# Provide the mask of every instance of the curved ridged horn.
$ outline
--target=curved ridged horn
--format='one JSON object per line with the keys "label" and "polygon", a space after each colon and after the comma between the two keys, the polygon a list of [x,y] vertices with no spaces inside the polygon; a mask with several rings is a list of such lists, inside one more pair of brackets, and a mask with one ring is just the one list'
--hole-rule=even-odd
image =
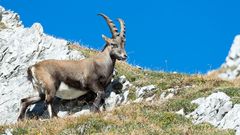
{"label": "curved ridged horn", "polygon": [[122,19],[118,18],[118,20],[120,23],[120,28],[121,28],[119,36],[123,38],[124,40],[125,38],[125,36],[126,30],[124,21]]}
{"label": "curved ridged horn", "polygon": [[106,20],[111,32],[113,38],[116,38],[118,35],[118,30],[113,22],[110,18],[105,15],[101,13],[99,14],[97,14],[101,16]]}

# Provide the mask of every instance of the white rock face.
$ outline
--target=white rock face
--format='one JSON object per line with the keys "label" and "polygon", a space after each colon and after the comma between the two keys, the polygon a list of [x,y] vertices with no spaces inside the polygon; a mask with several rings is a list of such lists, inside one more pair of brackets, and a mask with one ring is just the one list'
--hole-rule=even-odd
{"label": "white rock face", "polygon": [[218,76],[223,79],[229,80],[233,80],[234,79],[240,75],[240,35],[237,35],[234,40],[228,55],[226,58],[225,63],[220,67],[224,69],[224,72],[219,74]]}
{"label": "white rock face", "polygon": [[128,100],[129,89],[132,85],[126,78],[125,76],[122,76],[112,82],[107,89],[107,95],[108,95],[105,100],[105,104],[104,108],[107,110],[111,110],[115,107],[123,104],[126,104]]}
{"label": "white rock face", "polygon": [[18,114],[19,109],[19,105],[20,99],[34,94],[32,87],[30,83],[26,78],[26,73],[28,66],[32,65],[39,61],[46,59],[80,59],[84,57],[80,52],[69,50],[67,41],[62,39],[57,39],[51,36],[44,34],[41,24],[37,23],[33,24],[30,28],[24,28],[20,20],[19,19],[19,15],[10,11],[6,11],[3,7],[0,7],[0,11],[2,14],[2,21],[6,26],[6,28],[0,30],[0,115],[0,124],[6,124],[15,122]]}
{"label": "white rock face", "polygon": [[218,126],[220,122],[223,118],[226,113],[232,109],[232,102],[230,101],[230,97],[228,97],[225,93],[221,92],[217,92],[219,93],[214,93],[209,96],[206,98],[202,98],[192,101],[192,103],[195,103],[199,105],[197,109],[193,112],[188,115],[194,118],[193,122],[196,124],[198,124],[204,122],[208,122],[215,126]]}
{"label": "white rock face", "polygon": [[219,125],[220,128],[227,129],[236,129],[236,127],[239,131],[240,125],[240,105],[238,104],[236,104],[225,116],[221,121]]}
{"label": "white rock face", "polygon": [[139,98],[143,97],[145,94],[151,91],[156,89],[156,86],[152,85],[147,85],[149,86],[145,86],[137,89],[136,92],[136,97]]}
{"label": "white rock face", "polygon": [[214,93],[209,96],[205,98],[200,98],[196,100],[192,101],[192,103],[195,103],[199,105],[197,109],[191,113],[186,116],[192,118],[194,123],[197,124],[205,122],[208,122],[216,127],[223,129],[232,129],[236,130],[236,134],[238,135],[240,132],[240,104],[235,104],[234,106],[230,100],[230,97],[225,94],[226,93],[220,92],[216,92],[218,93]]}
{"label": "white rock face", "polygon": [[23,27],[22,22],[20,20],[20,16],[18,14],[11,11],[6,11],[1,5],[0,8],[0,12],[1,16],[0,21],[4,23],[8,28],[13,28],[13,29],[21,27]]}

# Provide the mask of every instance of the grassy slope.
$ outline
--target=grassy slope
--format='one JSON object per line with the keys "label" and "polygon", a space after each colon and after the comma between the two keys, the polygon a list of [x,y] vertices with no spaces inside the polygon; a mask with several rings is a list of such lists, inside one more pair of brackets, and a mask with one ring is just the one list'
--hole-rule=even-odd
{"label": "grassy slope", "polygon": [[[208,95],[215,91],[223,91],[233,98],[232,100],[236,103],[240,103],[240,89],[236,83],[229,82],[216,79],[209,77],[198,75],[193,75],[175,74],[141,70],[129,65],[124,62],[118,62],[116,66],[118,72],[118,76],[125,75],[130,82],[137,86],[142,86],[150,84],[153,84],[157,86],[157,90],[149,94],[156,94],[156,100],[159,99],[160,93],[169,88],[174,88],[178,87],[182,88],[178,95],[166,102],[162,103],[161,102],[149,103],[145,102],[141,103],[137,103],[119,107],[112,111],[108,112],[102,112],[99,114],[92,114],[75,118],[54,119],[45,121],[28,120],[14,125],[0,127],[0,133],[9,127],[14,129],[14,134],[62,134],[62,135],[87,133],[85,134],[224,134],[234,134],[234,131],[230,130],[220,130],[215,128],[208,124],[193,125],[190,120],[174,113],[182,108],[184,108],[187,113],[192,111],[197,107],[189,102],[194,99]],[[86,49],[80,48],[83,53],[87,56],[93,55],[97,52]],[[130,98],[134,100],[135,98],[135,89],[130,89]],[[184,86],[194,86],[189,88],[184,88]],[[75,47],[70,48],[79,49]]]}

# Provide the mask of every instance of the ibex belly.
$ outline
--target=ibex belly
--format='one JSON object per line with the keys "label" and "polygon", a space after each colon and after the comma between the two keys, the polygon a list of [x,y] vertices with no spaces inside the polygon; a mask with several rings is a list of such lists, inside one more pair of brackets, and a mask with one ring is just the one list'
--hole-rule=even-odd
{"label": "ibex belly", "polygon": [[87,93],[87,91],[85,91],[71,87],[66,84],[63,82],[61,82],[61,83],[58,90],[57,89],[56,96],[62,99],[71,100],[71,99],[75,99]]}

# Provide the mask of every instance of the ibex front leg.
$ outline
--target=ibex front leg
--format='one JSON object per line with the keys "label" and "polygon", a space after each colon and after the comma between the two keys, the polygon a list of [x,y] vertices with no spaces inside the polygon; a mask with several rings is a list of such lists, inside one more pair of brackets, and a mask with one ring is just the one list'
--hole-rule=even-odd
{"label": "ibex front leg", "polygon": [[56,95],[56,91],[53,85],[51,86],[53,87],[48,87],[51,89],[46,89],[46,94],[45,103],[46,103],[49,115],[50,118],[57,117],[57,114],[54,109],[53,104],[54,96]]}
{"label": "ibex front leg", "polygon": [[100,105],[102,100],[104,100],[105,96],[105,93],[104,88],[100,87],[94,87],[94,92],[97,93],[97,97],[95,99],[91,108],[91,111],[94,112],[99,112]]}

